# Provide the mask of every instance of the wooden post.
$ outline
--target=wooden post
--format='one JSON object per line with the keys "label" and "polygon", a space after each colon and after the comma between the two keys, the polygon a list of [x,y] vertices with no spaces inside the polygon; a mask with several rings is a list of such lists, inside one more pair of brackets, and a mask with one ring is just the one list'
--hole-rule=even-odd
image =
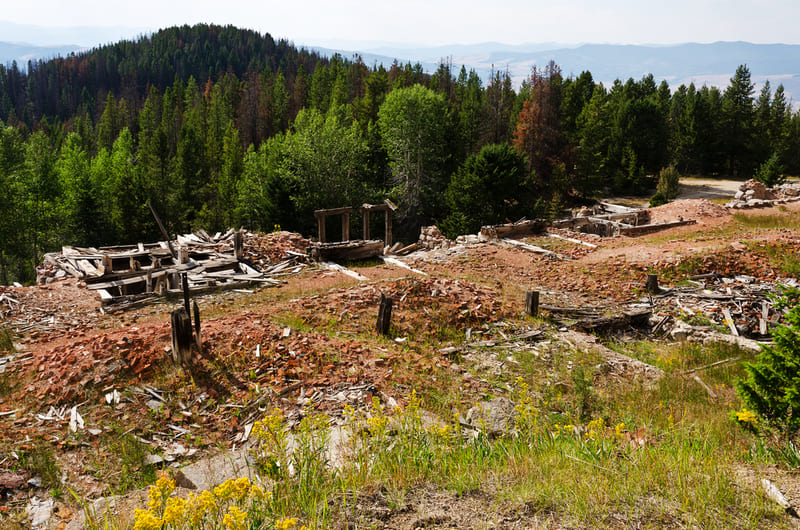
{"label": "wooden post", "polygon": [[534,317],[538,315],[539,305],[539,291],[526,291],[525,296],[525,313],[529,315]]}
{"label": "wooden post", "polygon": [[179,264],[183,264],[188,263],[189,259],[189,251],[188,247],[183,246],[178,248],[178,258]]}
{"label": "wooden post", "polygon": [[241,230],[234,232],[234,256],[236,260],[241,260],[243,256],[243,234]]}
{"label": "wooden post", "polygon": [[762,312],[761,317],[759,320],[759,332],[762,336],[767,334],[767,328],[768,316],[769,312],[768,305],[766,301],[762,301]]}
{"label": "wooden post", "polygon": [[658,275],[654,274],[648,274],[645,284],[645,288],[648,293],[653,294],[658,294],[661,290],[658,284]]}
{"label": "wooden post", "polygon": [[200,321],[200,317],[199,308],[195,300],[193,303],[194,328],[195,332],[195,342],[199,350],[202,352],[202,343]]}
{"label": "wooden post", "polygon": [[[190,296],[188,282],[188,273],[181,273],[181,283],[183,294],[184,304],[184,308],[187,314],[187,316],[191,314],[190,311]],[[191,318],[190,321],[191,324]]]}
{"label": "wooden post", "polygon": [[189,315],[184,308],[180,308],[171,313],[172,347],[172,355],[175,362],[183,365],[188,364],[191,358],[192,328]]}
{"label": "wooden post", "polygon": [[349,231],[350,225],[350,214],[351,213],[347,212],[342,214],[342,241],[345,242],[350,240],[350,235]]}
{"label": "wooden post", "polygon": [[147,270],[146,274],[145,289],[145,293],[149,293],[153,292],[152,270]]}
{"label": "wooden post", "polygon": [[107,253],[103,253],[101,260],[101,264],[103,268],[103,274],[111,274],[113,271],[113,263],[111,255]]}
{"label": "wooden post", "polygon": [[363,236],[363,240],[369,240],[370,234],[370,213],[368,209],[362,207],[362,215],[363,231],[362,229]]}
{"label": "wooden post", "polygon": [[392,213],[389,209],[384,212],[385,216],[385,238],[384,245],[391,246],[392,242]]}
{"label": "wooden post", "polygon": [[326,226],[325,228],[326,221],[326,217],[323,213],[319,212],[315,212],[315,217],[317,222],[318,232],[318,237],[319,243],[326,243]]}
{"label": "wooden post", "polygon": [[377,332],[382,335],[389,335],[389,331],[393,301],[393,299],[381,293],[380,303],[376,328]]}

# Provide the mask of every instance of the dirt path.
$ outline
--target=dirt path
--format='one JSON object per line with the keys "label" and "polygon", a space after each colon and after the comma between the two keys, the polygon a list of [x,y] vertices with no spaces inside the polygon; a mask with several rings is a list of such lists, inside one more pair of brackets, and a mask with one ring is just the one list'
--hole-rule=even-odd
{"label": "dirt path", "polygon": [[678,199],[699,199],[703,198],[711,200],[718,199],[725,200],[732,199],[742,182],[735,180],[730,180],[699,178],[683,178],[681,181],[681,190]]}

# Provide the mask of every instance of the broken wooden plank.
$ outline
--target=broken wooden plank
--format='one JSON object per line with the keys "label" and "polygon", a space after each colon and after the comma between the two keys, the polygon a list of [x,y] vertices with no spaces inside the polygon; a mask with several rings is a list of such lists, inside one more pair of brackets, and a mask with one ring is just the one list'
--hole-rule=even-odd
{"label": "broken wooden plank", "polygon": [[549,237],[563,240],[584,246],[589,248],[596,249],[597,245],[590,243],[574,238],[572,238],[553,233],[548,232],[546,235]]}
{"label": "broken wooden plank", "polygon": [[732,335],[738,337],[739,335],[738,329],[736,327],[730,312],[727,307],[723,307],[722,310],[723,316],[727,325],[728,325]]}
{"label": "broken wooden plank", "polygon": [[397,266],[403,268],[420,275],[427,276],[428,274],[423,271],[414,268],[410,266],[404,262],[396,258],[391,257],[387,256],[377,256],[383,261],[388,264]]}
{"label": "broken wooden plank", "polygon": [[347,275],[360,281],[365,281],[370,279],[362,275],[345,267],[333,262],[319,262],[318,265],[321,269],[335,271]]}
{"label": "broken wooden plank", "polygon": [[503,243],[517,247],[527,251],[561,260],[569,259],[557,253],[537,246],[518,241],[512,239],[502,238],[500,241]]}

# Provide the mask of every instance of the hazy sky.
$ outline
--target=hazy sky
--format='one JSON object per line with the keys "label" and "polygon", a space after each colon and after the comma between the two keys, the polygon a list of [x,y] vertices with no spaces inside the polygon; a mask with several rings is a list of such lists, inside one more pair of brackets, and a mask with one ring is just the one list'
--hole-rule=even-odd
{"label": "hazy sky", "polygon": [[324,44],[331,39],[420,43],[425,45],[487,42],[492,41],[514,44],[529,42],[655,44],[744,40],[757,43],[800,43],[800,32],[796,29],[800,14],[800,3],[796,0],[490,0],[441,1],[437,0],[153,0],[9,0],[0,9],[0,19],[17,23],[50,26],[123,26],[156,29],[174,25],[199,23],[232,24],[292,40],[297,44]]}

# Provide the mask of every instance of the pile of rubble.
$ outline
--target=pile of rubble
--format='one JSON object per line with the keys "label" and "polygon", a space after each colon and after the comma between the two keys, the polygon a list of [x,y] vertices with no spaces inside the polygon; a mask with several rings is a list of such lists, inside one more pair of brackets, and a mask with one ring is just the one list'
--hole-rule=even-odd
{"label": "pile of rubble", "polygon": [[435,225],[421,227],[418,245],[423,248],[428,250],[444,248],[450,248],[456,244],[453,241],[446,238]]}
{"label": "pile of rubble", "polygon": [[779,186],[772,188],[768,188],[762,183],[751,179],[742,183],[734,197],[734,200],[725,205],[728,207],[736,209],[765,207],[800,200],[800,184],[796,183],[785,183]]}
{"label": "pile of rubble", "polygon": [[730,212],[723,206],[712,202],[707,199],[679,199],[647,210],[649,222],[653,224],[659,224],[666,223],[677,220],[692,219],[696,220],[698,224],[705,225],[712,224],[716,221],[725,219],[731,216]]}
{"label": "pile of rubble", "polygon": [[278,231],[266,234],[246,232],[244,236],[244,244],[243,248],[244,258],[256,268],[261,269],[292,257],[306,254],[311,241],[296,233],[285,231]]}
{"label": "pile of rubble", "polygon": [[[323,326],[334,318],[350,332],[361,333],[374,329],[378,305],[382,293],[394,300],[392,324],[398,335],[436,334],[447,327],[466,328],[494,321],[510,314],[497,292],[470,282],[441,278],[422,277],[402,279],[380,284],[366,284],[351,288],[334,290],[320,297],[310,297],[292,301],[289,306],[295,314],[302,315],[305,322],[315,326]],[[425,314],[424,323],[420,324],[420,314]]]}

